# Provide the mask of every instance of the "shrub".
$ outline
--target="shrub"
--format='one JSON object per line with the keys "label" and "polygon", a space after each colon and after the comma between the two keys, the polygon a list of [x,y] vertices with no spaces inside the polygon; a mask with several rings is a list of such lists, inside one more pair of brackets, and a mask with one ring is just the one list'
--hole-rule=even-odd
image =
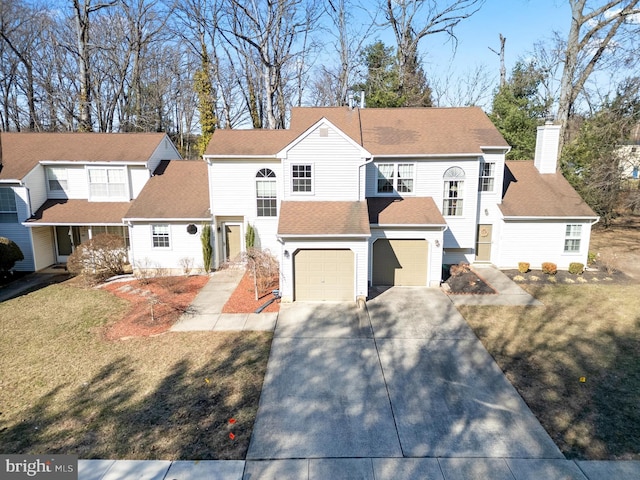
{"label": "shrub", "polygon": [[89,279],[97,281],[102,281],[112,276],[123,274],[125,265],[127,261],[127,256],[125,243],[123,238],[117,235],[109,234],[106,233],[97,235],[93,238],[77,247],[74,252],[70,255],[67,263],[67,267],[70,273],[74,275],[83,275]]}
{"label": "shrub", "polygon": [[618,258],[616,254],[608,251],[599,254],[599,269],[606,271],[606,273],[610,275],[619,271],[620,269],[620,263]]}
{"label": "shrub", "polygon": [[542,265],[542,272],[548,275],[555,275],[557,272],[557,266],[555,263],[549,262],[543,262]]}
{"label": "shrub", "polygon": [[250,224],[248,222],[245,237],[245,241],[247,250],[254,248],[255,244],[255,231],[254,227]]}
{"label": "shrub", "polygon": [[270,292],[273,287],[277,284],[279,276],[279,266],[277,258],[268,250],[262,250],[254,248],[250,248],[244,254],[244,258],[247,263],[247,267],[251,273],[254,283],[254,291],[256,300]]}
{"label": "shrub", "polygon": [[193,268],[194,264],[194,259],[191,257],[184,257],[179,260],[179,264],[181,265],[184,275],[189,275]]}
{"label": "shrub", "polygon": [[576,275],[581,275],[584,271],[584,264],[577,262],[571,262],[568,269],[569,273]]}
{"label": "shrub", "polygon": [[453,276],[457,276],[465,273],[470,271],[470,266],[468,263],[464,262],[460,262],[459,264],[455,265],[451,265],[450,270],[450,275]]}
{"label": "shrub", "polygon": [[201,238],[203,257],[203,265],[206,274],[211,270],[212,257],[211,234],[211,225],[205,224],[202,229]]}
{"label": "shrub", "polygon": [[518,269],[520,273],[526,273],[529,271],[530,267],[530,263],[526,262],[519,262],[518,265]]}
{"label": "shrub", "polygon": [[24,257],[22,252],[18,245],[13,241],[4,237],[0,237],[0,270],[5,272],[10,270],[14,267],[16,262],[24,260]]}
{"label": "shrub", "polygon": [[588,254],[587,265],[589,266],[593,265],[596,261],[598,255],[594,252],[588,252]]}

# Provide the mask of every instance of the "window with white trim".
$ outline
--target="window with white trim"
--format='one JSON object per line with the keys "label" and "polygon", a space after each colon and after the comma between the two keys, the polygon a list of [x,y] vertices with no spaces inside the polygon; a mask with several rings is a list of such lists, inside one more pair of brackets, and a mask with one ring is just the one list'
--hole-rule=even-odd
{"label": "window with white trim", "polygon": [[259,170],[256,176],[257,217],[273,217],[277,216],[277,201],[276,174],[270,169],[264,168]]}
{"label": "window with white trim", "polygon": [[564,245],[564,253],[579,253],[580,249],[582,229],[582,224],[569,224],[566,225]]}
{"label": "window with white trim", "polygon": [[445,216],[462,216],[463,212],[463,194],[465,174],[464,170],[459,167],[450,167],[444,174],[443,214]]}
{"label": "window with white trim", "polygon": [[480,162],[479,184],[479,188],[478,188],[480,192],[494,192],[495,170],[495,162]]}
{"label": "window with white trim", "polygon": [[414,175],[415,169],[413,163],[383,163],[377,165],[378,170],[377,177],[377,193],[385,194],[400,193],[414,193]]}
{"label": "window with white trim", "polygon": [[47,167],[46,170],[48,182],[48,187],[50,191],[63,191],[68,189],[67,168],[54,167]]}
{"label": "window with white trim", "polygon": [[168,224],[152,224],[152,240],[154,248],[170,248],[170,233]]}
{"label": "window with white trim", "polygon": [[0,188],[0,223],[18,223],[17,209],[14,190],[10,188]]}
{"label": "window with white trim", "polygon": [[292,192],[297,193],[312,193],[312,164],[294,164],[292,167]]}
{"label": "window with white trim", "polygon": [[126,196],[126,177],[124,169],[104,168],[88,168],[90,198],[107,198],[111,199],[116,198],[124,199]]}

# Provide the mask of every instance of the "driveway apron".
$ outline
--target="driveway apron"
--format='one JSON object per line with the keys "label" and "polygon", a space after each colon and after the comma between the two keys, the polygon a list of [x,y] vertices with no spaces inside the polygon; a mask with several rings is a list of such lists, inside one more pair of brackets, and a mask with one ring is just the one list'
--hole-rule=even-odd
{"label": "driveway apron", "polygon": [[367,303],[371,321],[351,304],[296,303],[282,306],[275,333],[252,438],[247,455],[248,460],[269,459],[356,457],[476,457],[564,458],[555,445],[446,296],[436,289],[404,287],[390,289]]}

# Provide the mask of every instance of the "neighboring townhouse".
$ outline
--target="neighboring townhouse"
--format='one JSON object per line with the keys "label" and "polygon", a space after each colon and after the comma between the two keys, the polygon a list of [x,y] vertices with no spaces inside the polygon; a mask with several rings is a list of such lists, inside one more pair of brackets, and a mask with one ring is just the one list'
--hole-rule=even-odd
{"label": "neighboring townhouse", "polygon": [[161,269],[180,274],[184,272],[202,270],[203,266],[201,235],[203,224],[211,224],[211,215],[209,211],[209,198],[207,176],[207,165],[201,161],[162,161],[124,216],[124,221],[129,228],[130,255],[129,259],[134,269],[154,271]]}
{"label": "neighboring townhouse", "polygon": [[333,108],[293,108],[289,130],[216,130],[204,155],[209,167],[209,192],[215,242],[215,266],[238,259],[245,246],[246,225],[255,227],[257,247],[269,249],[280,261],[282,300],[351,300],[367,297],[369,285],[408,285],[439,286],[443,266],[464,261],[513,268],[522,260],[538,268],[543,261],[554,262],[564,269],[572,262],[586,263],[591,226],[598,218],[557,171],[558,126],[540,126],[534,162],[504,162],[509,146],[480,108],[367,109]]}
{"label": "neighboring townhouse", "polygon": [[65,262],[76,246],[100,233],[107,232],[123,236],[129,245],[129,230],[122,219],[162,160],[181,159],[180,155],[166,134],[156,133],[109,134],[105,133],[0,133],[0,235],[14,240],[23,252],[25,259],[16,265],[16,270],[32,271]]}

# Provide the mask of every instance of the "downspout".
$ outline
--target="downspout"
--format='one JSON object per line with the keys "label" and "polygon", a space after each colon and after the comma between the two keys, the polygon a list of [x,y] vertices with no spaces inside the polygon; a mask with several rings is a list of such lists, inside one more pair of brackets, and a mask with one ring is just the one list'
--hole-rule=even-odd
{"label": "downspout", "polygon": [[362,183],[366,183],[366,170],[365,173],[365,177],[364,182],[360,181],[360,168],[369,164],[373,162],[374,160],[374,156],[371,156],[370,158],[365,161],[365,162],[358,165],[358,199],[360,199],[361,190],[362,186]]}

